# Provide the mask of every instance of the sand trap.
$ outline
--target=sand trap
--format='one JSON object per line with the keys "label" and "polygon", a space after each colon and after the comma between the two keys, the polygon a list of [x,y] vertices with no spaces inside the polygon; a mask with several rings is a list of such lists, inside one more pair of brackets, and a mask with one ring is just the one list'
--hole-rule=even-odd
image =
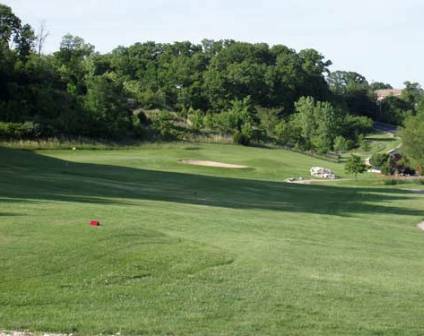
{"label": "sand trap", "polygon": [[285,182],[292,184],[304,184],[309,185],[307,184],[323,183],[336,182],[345,181],[349,181],[349,179],[312,179],[294,180],[286,179]]}
{"label": "sand trap", "polygon": [[422,222],[418,224],[417,227],[419,229],[423,231],[424,231],[424,222]]}
{"label": "sand trap", "polygon": [[222,168],[233,169],[239,169],[248,168],[248,166],[232,164],[225,163],[213,161],[203,160],[181,160],[182,163],[187,164],[199,166],[212,167]]}

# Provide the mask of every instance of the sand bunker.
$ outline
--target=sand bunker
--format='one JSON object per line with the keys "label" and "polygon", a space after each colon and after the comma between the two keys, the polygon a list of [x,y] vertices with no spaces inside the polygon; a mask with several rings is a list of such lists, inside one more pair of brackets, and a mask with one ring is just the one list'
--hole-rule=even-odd
{"label": "sand bunker", "polygon": [[417,227],[419,229],[423,231],[424,231],[424,222],[422,222],[418,224]]}
{"label": "sand bunker", "polygon": [[212,167],[222,168],[233,169],[239,169],[248,168],[248,166],[232,164],[225,163],[213,161],[203,160],[181,160],[182,163],[187,164],[199,166]]}

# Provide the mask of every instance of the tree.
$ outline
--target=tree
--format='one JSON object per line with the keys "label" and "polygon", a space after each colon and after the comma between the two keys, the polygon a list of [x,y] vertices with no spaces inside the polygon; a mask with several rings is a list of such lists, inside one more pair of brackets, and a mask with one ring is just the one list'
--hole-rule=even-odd
{"label": "tree", "polygon": [[424,96],[424,91],[419,83],[413,83],[408,81],[404,83],[405,87],[402,91],[401,95],[401,99],[408,104],[409,111],[410,110],[414,112],[417,106],[417,105]]}
{"label": "tree", "polygon": [[373,92],[377,90],[392,89],[394,88],[390,85],[391,84],[380,82],[373,82],[370,84],[370,88]]}
{"label": "tree", "polygon": [[41,55],[44,47],[44,45],[49,35],[49,33],[47,30],[45,21],[41,22],[41,23],[37,32],[36,39],[36,49],[39,56]]}
{"label": "tree", "polygon": [[336,71],[330,73],[327,79],[331,90],[336,94],[343,95],[350,95],[361,92],[367,92],[369,85],[365,77],[355,72],[340,71]]}
{"label": "tree", "polygon": [[417,116],[411,116],[407,118],[402,129],[401,128],[400,136],[402,140],[402,147],[404,152],[411,160],[416,166],[418,171],[423,172],[424,166],[424,114],[419,113]]}
{"label": "tree", "polygon": [[372,165],[372,167],[379,169],[389,161],[389,155],[385,153],[375,153],[371,156],[370,160],[370,164]]}
{"label": "tree", "polygon": [[337,136],[334,141],[334,150],[339,153],[346,152],[344,151],[348,150],[348,141],[342,136]]}
{"label": "tree", "polygon": [[63,37],[59,51],[54,53],[54,61],[58,71],[61,75],[62,79],[67,83],[67,91],[76,96],[85,94],[87,89],[85,79],[87,72],[87,67],[85,63],[88,57],[94,53],[94,46],[88,43],[85,43],[84,39],[68,34]]}
{"label": "tree", "polygon": [[334,107],[328,102],[317,102],[311,97],[302,97],[295,105],[296,112],[293,118],[294,127],[298,127],[301,131],[301,135],[303,139],[302,145],[307,149],[314,149],[324,153],[333,149],[335,138],[341,134],[342,128],[344,121],[344,112]]}
{"label": "tree", "polygon": [[91,132],[97,136],[104,137],[116,137],[124,135],[131,127],[131,112],[129,108],[128,100],[123,87],[122,83],[111,74],[106,74],[91,78],[88,83],[88,90],[85,99],[85,108],[90,115],[90,119],[93,124]]}
{"label": "tree", "polygon": [[13,13],[11,8],[7,6],[0,4],[0,47],[4,48],[4,47],[8,48],[9,42],[17,36],[21,27],[21,20]]}
{"label": "tree", "polygon": [[17,53],[19,57],[22,61],[26,61],[31,52],[34,50],[36,37],[30,25],[26,24],[19,30],[15,40]]}
{"label": "tree", "polygon": [[348,159],[345,165],[345,170],[347,174],[351,174],[355,176],[355,179],[357,179],[357,175],[366,172],[367,169],[365,164],[363,163],[361,158],[360,157],[355,155],[351,155]]}

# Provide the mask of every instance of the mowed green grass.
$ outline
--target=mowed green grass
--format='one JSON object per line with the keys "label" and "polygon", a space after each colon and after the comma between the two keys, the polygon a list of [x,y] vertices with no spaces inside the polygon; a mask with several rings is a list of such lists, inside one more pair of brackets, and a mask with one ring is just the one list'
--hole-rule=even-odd
{"label": "mowed green grass", "polygon": [[[317,165],[333,168],[343,178],[343,166],[284,151],[226,145],[169,144],[145,146],[128,150],[26,151],[0,148],[0,329],[62,332],[86,335],[115,333],[141,335],[418,335],[424,333],[424,233],[417,230],[415,225],[424,218],[424,196],[381,185],[370,176],[363,178],[370,183],[350,181],[342,184],[298,185],[283,183],[286,177],[307,176],[310,166]],[[179,163],[180,159],[202,159],[249,165],[249,169],[235,170],[190,166]],[[90,219],[100,219],[103,225],[98,229],[87,225]]]}

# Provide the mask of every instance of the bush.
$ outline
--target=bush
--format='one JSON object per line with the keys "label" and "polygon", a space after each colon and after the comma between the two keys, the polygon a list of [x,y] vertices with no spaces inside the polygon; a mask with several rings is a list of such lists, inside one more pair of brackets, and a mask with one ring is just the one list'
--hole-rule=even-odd
{"label": "bush", "polygon": [[384,184],[387,185],[397,185],[398,183],[398,181],[393,179],[386,179],[388,180],[384,180]]}
{"label": "bush", "polygon": [[188,113],[188,121],[192,129],[196,131],[200,131],[203,127],[203,120],[204,122],[203,116],[200,110],[195,110],[191,108],[190,108]]}
{"label": "bush", "polygon": [[12,123],[0,122],[0,138],[7,139],[26,139],[34,137],[39,136],[40,131],[37,125],[33,124],[32,122],[18,123]]}
{"label": "bush", "polygon": [[346,139],[342,136],[337,136],[334,141],[334,150],[338,152],[344,152],[348,150],[348,144]]}
{"label": "bush", "polygon": [[265,129],[259,128],[254,128],[252,132],[252,140],[257,143],[259,143],[267,140],[267,133]]}
{"label": "bush", "polygon": [[370,164],[374,167],[378,169],[382,169],[380,168],[387,163],[388,163],[389,159],[389,155],[384,153],[376,153],[372,155],[370,159]]}
{"label": "bush", "polygon": [[205,115],[203,120],[203,124],[207,129],[212,130],[216,129],[217,127],[216,119],[213,114],[209,113]]}
{"label": "bush", "polygon": [[387,175],[393,175],[395,171],[395,170],[392,166],[390,160],[388,160],[380,167],[382,174]]}
{"label": "bush", "polygon": [[144,111],[140,111],[137,115],[139,123],[146,126],[150,124],[150,122]]}
{"label": "bush", "polygon": [[153,120],[152,125],[153,129],[164,139],[169,140],[174,139],[176,136],[173,125],[172,121],[172,117],[169,112],[161,111]]}
{"label": "bush", "polygon": [[242,132],[236,131],[233,135],[233,143],[236,144],[242,145],[244,146],[248,146],[250,143],[250,139],[244,134]]}
{"label": "bush", "polygon": [[355,176],[355,180],[357,177],[357,175],[366,172],[366,166],[362,161],[360,157],[355,155],[351,155],[348,159],[345,165],[345,170],[347,174],[351,174]]}
{"label": "bush", "polygon": [[370,144],[367,140],[363,139],[360,145],[361,145],[361,149],[365,152],[369,152],[371,148]]}

